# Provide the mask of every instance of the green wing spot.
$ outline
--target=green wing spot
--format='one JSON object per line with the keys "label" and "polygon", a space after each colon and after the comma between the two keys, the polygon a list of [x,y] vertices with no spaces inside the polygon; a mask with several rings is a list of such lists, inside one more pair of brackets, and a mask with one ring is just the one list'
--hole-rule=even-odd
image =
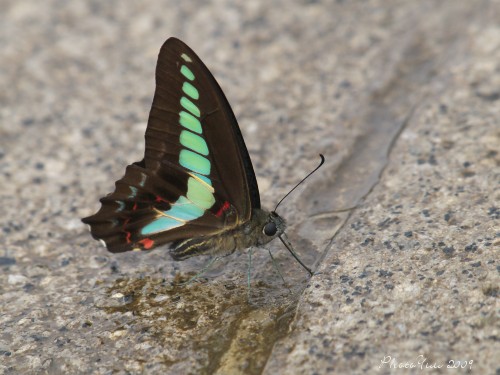
{"label": "green wing spot", "polygon": [[193,172],[193,176],[194,175],[198,178],[199,178],[210,186],[212,186],[212,184],[211,180],[207,177],[203,175],[196,173]]}
{"label": "green wing spot", "polygon": [[192,85],[188,82],[184,82],[182,88],[183,92],[190,97],[195,100],[199,99],[199,93],[197,89]]}
{"label": "green wing spot", "polygon": [[198,117],[200,117],[200,111],[198,107],[191,101],[187,98],[183,96],[180,101],[181,106],[194,115]]}
{"label": "green wing spot", "polygon": [[181,55],[181,58],[185,60],[187,62],[192,62],[191,58],[187,55],[184,53]]}
{"label": "green wing spot", "polygon": [[179,156],[179,163],[184,167],[194,172],[205,175],[210,175],[211,164],[209,160],[202,156],[196,153],[186,149],[181,149]]}
{"label": "green wing spot", "polygon": [[131,194],[127,197],[132,199],[136,197],[137,195],[138,190],[137,187],[131,186],[129,186],[130,190],[131,190]]}
{"label": "green wing spot", "polygon": [[184,65],[183,64],[180,70],[182,74],[186,78],[191,81],[194,80],[195,77],[191,70],[186,66]]}
{"label": "green wing spot", "polygon": [[191,149],[202,155],[208,155],[208,148],[206,143],[203,138],[187,130],[183,130],[180,134],[180,142],[183,146]]}
{"label": "green wing spot", "polygon": [[200,121],[194,117],[194,116],[187,112],[183,111],[179,112],[180,117],[179,121],[182,126],[190,130],[199,134],[203,133],[202,132],[202,129]]}
{"label": "green wing spot", "polygon": [[191,201],[198,206],[206,210],[210,208],[214,205],[215,201],[214,195],[208,190],[205,185],[194,178],[190,177],[188,180],[188,188],[186,196]]}
{"label": "green wing spot", "polygon": [[192,202],[189,200],[184,196],[180,196],[176,202],[174,203],[173,208],[178,207],[182,209],[185,213],[185,215],[191,215],[193,218],[188,220],[193,220],[196,218],[201,217],[204,213],[205,210],[197,206]]}
{"label": "green wing spot", "polygon": [[167,211],[164,211],[165,214],[177,220],[182,222],[189,221],[196,219],[200,217],[204,214],[204,210],[197,206],[192,203],[189,204],[179,205],[174,204],[172,208]]}
{"label": "green wing spot", "polygon": [[174,228],[179,227],[185,224],[184,222],[181,222],[172,218],[162,216],[154,220],[145,226],[141,230],[141,234],[148,235],[156,233],[170,230]]}

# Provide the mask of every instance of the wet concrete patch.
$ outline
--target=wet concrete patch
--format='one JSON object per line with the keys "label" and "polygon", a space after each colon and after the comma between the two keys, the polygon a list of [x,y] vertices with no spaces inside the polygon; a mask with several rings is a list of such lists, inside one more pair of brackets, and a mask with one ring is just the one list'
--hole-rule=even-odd
{"label": "wet concrete patch", "polygon": [[[124,348],[123,355],[127,355],[134,361],[147,363],[153,369],[157,363],[167,363],[171,366],[180,365],[185,369],[186,356],[196,352],[198,357],[187,361],[191,363],[191,370],[201,374],[224,373],[239,374],[256,374],[261,373],[275,341],[287,334],[289,321],[292,319],[296,298],[290,298],[290,292],[283,293],[278,300],[273,302],[266,297],[271,287],[263,282],[256,282],[252,288],[250,304],[244,287],[230,281],[222,282],[216,280],[204,281],[195,281],[185,287],[172,284],[185,281],[189,278],[177,277],[173,282],[146,277],[134,280],[118,279],[108,290],[108,304],[98,307],[112,317],[116,328],[110,332],[110,337],[116,340],[115,345],[131,336],[136,337],[138,341],[128,349]],[[136,351],[137,346],[164,348],[162,355],[152,356],[150,351]]]}

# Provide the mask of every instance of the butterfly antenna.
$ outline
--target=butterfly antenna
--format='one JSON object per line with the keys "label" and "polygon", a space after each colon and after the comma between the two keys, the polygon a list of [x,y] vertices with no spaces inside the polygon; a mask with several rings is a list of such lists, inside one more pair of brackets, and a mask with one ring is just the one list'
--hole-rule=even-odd
{"label": "butterfly antenna", "polygon": [[314,173],[324,164],[325,160],[324,156],[321,154],[319,154],[321,161],[319,165],[305,177],[298,183],[279,201],[274,210],[274,213],[278,207],[286,197],[287,197],[301,184]]}

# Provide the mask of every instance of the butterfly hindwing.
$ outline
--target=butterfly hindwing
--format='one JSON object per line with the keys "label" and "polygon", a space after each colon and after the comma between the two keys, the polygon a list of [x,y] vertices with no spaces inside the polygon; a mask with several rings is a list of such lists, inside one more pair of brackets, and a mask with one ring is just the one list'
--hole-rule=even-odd
{"label": "butterfly hindwing", "polygon": [[[183,203],[179,198],[186,192],[177,187],[183,185],[187,180],[185,173],[171,173],[167,180],[142,167],[140,162],[127,167],[125,176],[116,182],[116,187],[113,193],[101,199],[102,206],[97,214],[84,219],[84,222],[90,225],[94,237],[103,240],[110,251],[119,252],[131,250],[135,248],[144,249],[149,249],[159,244],[184,237],[189,229],[185,224],[190,219],[200,214],[200,209],[189,201]],[[219,218],[211,214],[206,214],[202,220],[191,221],[189,228],[201,235],[212,232]],[[176,228],[176,232],[169,231]],[[173,215],[168,215],[169,211]]]}
{"label": "butterfly hindwing", "polygon": [[250,219],[252,208],[260,208],[260,202],[257,184],[249,156],[234,115],[221,89],[209,71],[192,50],[179,40],[171,38],[165,42],[160,51],[156,72],[156,89],[146,131],[146,147],[144,159],[127,167],[125,176],[116,183],[115,192],[101,199],[102,207],[96,214],[82,220],[91,226],[92,236],[104,241],[109,251],[118,252],[136,249],[149,249],[169,242],[218,234]]}

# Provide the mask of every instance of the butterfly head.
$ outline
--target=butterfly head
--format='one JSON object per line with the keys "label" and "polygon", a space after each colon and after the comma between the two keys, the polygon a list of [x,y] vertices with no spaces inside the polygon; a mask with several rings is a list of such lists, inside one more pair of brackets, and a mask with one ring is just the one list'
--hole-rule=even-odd
{"label": "butterfly head", "polygon": [[286,226],[284,219],[279,216],[276,212],[273,211],[269,213],[267,220],[264,225],[262,229],[262,233],[267,237],[271,238],[271,239],[276,237],[284,233]]}
{"label": "butterfly head", "polygon": [[[312,275],[312,271],[303,263],[295,252],[285,233],[286,225],[285,220],[274,211],[269,212],[261,209],[254,209],[253,211],[254,231],[257,235],[256,245],[263,245],[278,237],[287,249],[300,264],[305,269]],[[256,243],[252,244],[248,243],[248,246],[252,246]],[[244,233],[249,237],[248,234]]]}
{"label": "butterfly head", "polygon": [[257,238],[257,244],[260,245],[267,243],[283,234],[286,228],[286,224],[285,220],[281,217],[274,211],[270,212],[264,210],[258,209],[254,209],[252,223],[253,221],[252,230],[254,234]]}

